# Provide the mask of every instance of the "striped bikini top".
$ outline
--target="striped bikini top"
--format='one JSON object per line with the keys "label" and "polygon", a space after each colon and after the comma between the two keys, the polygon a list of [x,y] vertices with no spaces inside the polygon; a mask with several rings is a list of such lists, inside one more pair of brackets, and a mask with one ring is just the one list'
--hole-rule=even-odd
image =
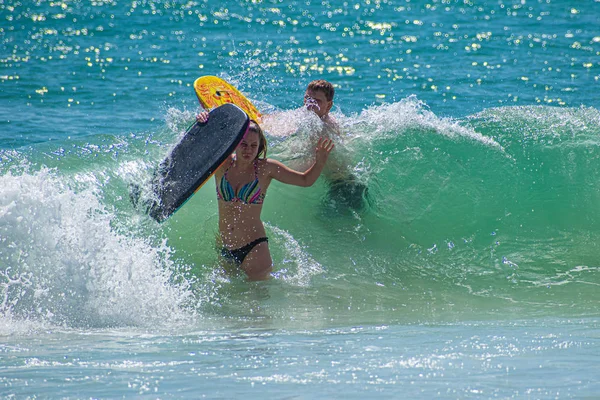
{"label": "striped bikini top", "polygon": [[262,204],[264,200],[265,194],[261,189],[258,178],[257,163],[257,159],[254,162],[254,167],[255,179],[252,181],[242,186],[237,193],[234,190],[227,178],[227,174],[234,161],[233,160],[225,172],[216,188],[218,199],[228,202],[240,202],[246,204]]}

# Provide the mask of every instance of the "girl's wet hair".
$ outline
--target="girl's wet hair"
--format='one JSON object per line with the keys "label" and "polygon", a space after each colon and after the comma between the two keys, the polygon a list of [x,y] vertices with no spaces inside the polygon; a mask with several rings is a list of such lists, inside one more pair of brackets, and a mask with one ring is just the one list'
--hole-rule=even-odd
{"label": "girl's wet hair", "polygon": [[[259,145],[257,154],[256,159],[260,158],[265,159],[267,158],[267,141],[263,131],[259,124],[255,120],[251,120],[248,128],[248,132],[253,131],[251,132],[256,132],[259,136]],[[261,156],[262,153],[262,158]]]}

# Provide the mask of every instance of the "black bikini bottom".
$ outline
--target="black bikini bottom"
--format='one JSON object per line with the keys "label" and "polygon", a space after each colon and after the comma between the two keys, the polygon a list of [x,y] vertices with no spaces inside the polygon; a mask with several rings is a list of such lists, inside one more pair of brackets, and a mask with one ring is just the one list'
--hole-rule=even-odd
{"label": "black bikini bottom", "polygon": [[225,248],[221,249],[221,256],[229,261],[234,262],[238,264],[242,264],[242,263],[246,257],[254,247],[263,242],[268,242],[268,237],[262,237],[255,240],[240,248],[232,250]]}

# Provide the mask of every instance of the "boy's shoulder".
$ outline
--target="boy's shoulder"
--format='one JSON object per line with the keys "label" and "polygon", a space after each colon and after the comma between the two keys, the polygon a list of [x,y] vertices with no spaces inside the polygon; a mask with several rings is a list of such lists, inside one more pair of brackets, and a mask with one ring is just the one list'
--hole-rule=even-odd
{"label": "boy's shoulder", "polygon": [[324,124],[324,129],[330,133],[337,136],[341,135],[341,131],[339,125],[337,121],[334,117],[329,114],[322,119],[322,120]]}

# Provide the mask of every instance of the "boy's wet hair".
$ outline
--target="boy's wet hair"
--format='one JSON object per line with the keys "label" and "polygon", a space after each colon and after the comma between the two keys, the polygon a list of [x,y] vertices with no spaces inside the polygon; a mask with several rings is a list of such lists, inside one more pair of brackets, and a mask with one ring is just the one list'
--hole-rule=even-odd
{"label": "boy's wet hair", "polygon": [[[263,131],[259,124],[255,120],[251,120],[248,128],[248,132],[253,131],[251,132],[256,132],[259,136],[259,146],[257,155],[256,160],[260,158],[265,159],[267,158],[267,141]],[[262,158],[261,156],[262,153]]]}
{"label": "boy's wet hair", "polygon": [[335,92],[333,85],[329,82],[320,78],[319,80],[315,80],[309,83],[307,89],[308,90],[316,91],[320,91],[324,93],[327,101],[333,101],[334,96]]}

